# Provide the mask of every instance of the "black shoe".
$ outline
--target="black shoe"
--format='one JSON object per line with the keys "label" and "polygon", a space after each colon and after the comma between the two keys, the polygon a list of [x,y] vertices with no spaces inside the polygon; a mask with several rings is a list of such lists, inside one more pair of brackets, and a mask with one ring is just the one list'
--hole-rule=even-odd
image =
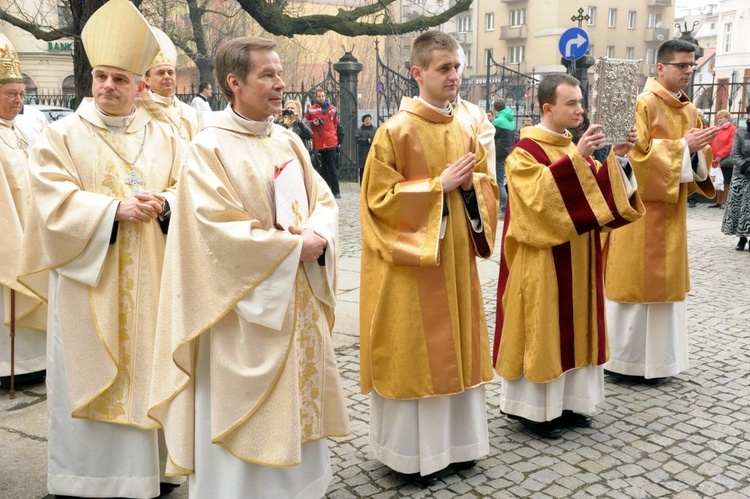
{"label": "black shoe", "polygon": [[565,426],[583,428],[590,427],[594,421],[591,417],[568,410],[563,410],[562,415],[555,421],[558,421],[560,426]]}
{"label": "black shoe", "polygon": [[554,439],[560,438],[562,435],[562,429],[553,422],[551,421],[537,422],[515,415],[505,414],[511,419],[519,422],[532,433],[543,438]]}
{"label": "black shoe", "polygon": [[720,208],[723,206],[718,203],[714,203],[710,205],[709,204],[708,208]]}
{"label": "black shoe", "polygon": [[429,487],[437,483],[437,472],[432,473],[424,476],[419,473],[403,473],[393,470],[397,474],[403,477],[408,481],[423,488]]}
{"label": "black shoe", "polygon": [[468,469],[472,468],[477,465],[477,460],[471,460],[469,461],[451,463],[450,466],[454,471],[459,471]]}
{"label": "black shoe", "polygon": [[159,497],[166,496],[164,495],[169,495],[173,490],[181,486],[179,485],[181,484],[176,484],[164,482],[160,482],[160,493]]}
{"label": "black shoe", "polygon": [[334,193],[334,198],[337,199],[341,199],[341,197],[340,193],[336,193],[335,195]]}
{"label": "black shoe", "polygon": [[745,237],[740,237],[739,240],[738,244],[736,245],[735,250],[739,251],[743,251],[744,250],[747,243],[747,238]]}

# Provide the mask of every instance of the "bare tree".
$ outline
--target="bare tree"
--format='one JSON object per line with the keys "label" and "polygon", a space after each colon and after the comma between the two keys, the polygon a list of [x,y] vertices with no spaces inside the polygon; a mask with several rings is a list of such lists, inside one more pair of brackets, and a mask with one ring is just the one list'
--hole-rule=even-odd
{"label": "bare tree", "polygon": [[[236,0],[220,10],[213,7],[220,3],[207,0],[148,0],[147,14],[151,21],[161,20],[163,29],[198,67],[201,80],[212,81],[213,51],[226,36],[236,36],[236,26],[241,26],[241,34],[249,34],[258,29],[247,23],[246,16],[238,16],[235,4],[247,13],[263,30],[274,35],[291,38],[295,35],[319,35],[332,32],[351,37],[367,35],[391,35],[423,30],[440,25],[456,15],[469,9],[474,0],[448,0],[444,9],[401,22],[396,20],[392,12],[397,0],[338,0],[344,6],[338,8],[335,14],[316,13],[308,14],[300,7],[309,2],[281,0]],[[81,43],[80,34],[89,17],[108,0],[64,0],[60,3],[37,3],[33,12],[17,0],[13,0],[5,10],[0,10],[0,19],[24,30],[40,40],[51,41],[66,38],[72,39],[74,44],[73,58],[76,87],[76,103],[91,92],[91,69]],[[131,0],[136,7],[141,8],[142,0]]]}
{"label": "bare tree", "polygon": [[347,36],[353,37],[367,35],[392,35],[424,30],[440,25],[460,13],[468,10],[474,0],[452,0],[447,2],[448,7],[431,15],[421,16],[402,22],[396,22],[391,9],[398,0],[379,0],[340,2],[347,4],[362,4],[347,8],[339,8],[336,14],[290,15],[291,3],[285,0],[237,0],[241,7],[267,31],[274,35],[290,37],[301,34],[318,35],[331,31]]}

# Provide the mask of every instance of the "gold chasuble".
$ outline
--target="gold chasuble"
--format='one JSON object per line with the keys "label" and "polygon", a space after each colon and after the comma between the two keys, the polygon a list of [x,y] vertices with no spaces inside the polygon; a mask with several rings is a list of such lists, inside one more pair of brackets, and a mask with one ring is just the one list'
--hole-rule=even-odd
{"label": "gold chasuble", "polygon": [[175,97],[171,98],[167,98],[150,91],[144,90],[136,101],[136,105],[143,107],[151,116],[155,120],[170,129],[183,141],[183,145],[186,146],[198,132],[199,123],[199,119],[197,110],[181,101]]}
{"label": "gold chasuble", "polygon": [[523,376],[528,381],[542,383],[555,380],[568,370],[604,364],[608,356],[606,339],[600,232],[603,228],[618,228],[643,216],[644,208],[636,192],[628,199],[620,167],[611,153],[605,166],[580,156],[568,131],[562,135],[538,126],[521,128],[521,140],[506,161],[506,176],[509,187],[499,277],[494,356],[496,370],[504,379],[515,380]]}
{"label": "gold chasuble", "polygon": [[[88,284],[65,276],[65,268],[87,259],[98,248],[91,248],[90,243],[101,224],[115,224],[103,218],[118,202],[132,197],[134,189],[166,192],[175,186],[180,158],[176,139],[141,110],[122,119],[123,129],[119,134],[108,130],[90,98],[82,102],[75,114],[49,125],[33,150],[30,161],[31,182],[39,223],[39,230],[28,232],[45,256],[43,268],[34,268],[26,261],[24,276],[39,270],[56,269],[59,275],[54,293],[73,417],[128,425],[147,429],[156,428],[157,424],[147,416],[148,390],[153,369],[153,355],[158,295],[166,237],[156,220],[147,223],[119,222],[103,261],[97,283]],[[18,278],[28,285],[28,278]]]}
{"label": "gold chasuble", "polygon": [[[690,128],[703,128],[696,109],[683,92],[678,98],[654,79],[649,79],[636,104],[636,124],[639,140],[628,156],[638,181],[638,190],[646,208],[646,216],[637,222],[608,236],[606,247],[606,293],[608,299],[616,302],[647,303],[684,301],[690,288],[688,266],[686,215],[688,195],[696,191],[711,199],[716,195],[710,178],[696,182],[680,183],[680,176],[683,166],[683,137]],[[711,147],[707,146],[696,155],[704,154],[706,166],[712,162]]]}
{"label": "gold chasuble", "polygon": [[[230,109],[209,115],[209,120],[187,149],[165,261],[156,352],[156,372],[152,386],[150,416],[163,425],[169,456],[166,473],[181,476],[194,471],[194,448],[196,360],[200,334],[209,334],[211,441],[242,461],[281,468],[300,464],[302,444],[333,436],[345,436],[350,430],[331,338],[335,297],[338,208],[330,191],[311,165],[307,151],[297,135],[269,122],[250,122],[239,117]],[[275,227],[274,169],[296,160],[300,166],[309,208],[301,226],[311,228],[327,240],[326,265],[300,263],[301,237]],[[290,290],[284,299],[263,299],[271,288]],[[254,305],[255,316],[241,306],[249,301]]]}
{"label": "gold chasuble", "polygon": [[[362,231],[360,317],[361,389],[364,394],[374,390],[387,399],[411,399],[459,393],[493,379],[483,301],[475,257],[490,258],[494,246],[499,195],[496,181],[488,174],[486,154],[472,129],[460,125],[453,114],[444,114],[415,99],[403,98],[399,112],[378,128],[364,170],[360,208]],[[447,164],[452,163],[468,152],[476,152],[477,160],[473,181],[480,217],[478,229],[473,228],[459,188],[445,195],[439,176]]]}
{"label": "gold chasuble", "polygon": [[[11,321],[10,298],[10,289],[16,290],[15,320],[17,328],[27,328],[40,331],[46,330],[46,308],[47,284],[48,274],[45,272],[36,277],[36,284],[39,294],[34,293],[17,281],[19,263],[22,258],[31,258],[41,262],[41,256],[35,248],[24,244],[24,228],[27,224],[37,222],[32,209],[32,201],[29,186],[28,159],[28,140],[20,129],[11,122],[0,119],[0,166],[2,170],[0,181],[0,233],[4,239],[0,247],[0,283],[2,287],[4,308],[3,319],[5,325],[9,326]],[[34,256],[24,255],[31,252]]]}

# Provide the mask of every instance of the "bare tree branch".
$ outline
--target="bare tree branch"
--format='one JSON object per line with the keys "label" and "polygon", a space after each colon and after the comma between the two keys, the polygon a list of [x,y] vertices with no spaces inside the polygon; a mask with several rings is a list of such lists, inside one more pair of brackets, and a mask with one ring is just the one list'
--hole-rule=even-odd
{"label": "bare tree branch", "polygon": [[37,39],[45,41],[52,41],[64,38],[75,38],[77,34],[66,28],[57,29],[50,26],[44,26],[29,19],[18,17],[10,14],[5,10],[0,9],[0,19],[29,33]]}
{"label": "bare tree branch", "polygon": [[376,22],[369,18],[379,13],[387,13],[387,7],[396,0],[385,0],[366,6],[348,9],[339,9],[337,14],[333,15],[318,14],[292,17],[286,13],[286,3],[273,0],[237,0],[241,7],[267,31],[274,35],[291,37],[300,34],[320,35],[329,31],[333,31],[345,36],[382,35],[400,34],[422,30],[442,24],[461,12],[466,12],[471,6],[474,0],[456,0],[453,6],[435,15],[418,17],[401,23],[393,23],[388,21]]}

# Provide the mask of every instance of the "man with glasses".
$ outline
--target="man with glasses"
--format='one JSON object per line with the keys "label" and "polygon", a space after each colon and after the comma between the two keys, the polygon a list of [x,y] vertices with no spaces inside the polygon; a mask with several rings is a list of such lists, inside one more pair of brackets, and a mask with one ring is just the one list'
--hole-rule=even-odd
{"label": "man with glasses", "polygon": [[704,128],[697,110],[683,91],[690,83],[695,67],[694,54],[696,46],[682,40],[671,40],[661,45],[657,53],[656,76],[648,80],[636,104],[636,125],[639,140],[628,156],[637,180],[639,193],[646,207],[646,215],[636,222],[615,231],[609,236],[605,278],[609,332],[610,359],[604,368],[611,372],[644,380],[653,380],[673,376],[688,368],[688,341],[685,297],[689,289],[686,218],[688,194],[697,192],[709,198],[715,197],[714,187],[707,173],[707,166],[712,162],[710,144],[719,131],[716,127]]}

